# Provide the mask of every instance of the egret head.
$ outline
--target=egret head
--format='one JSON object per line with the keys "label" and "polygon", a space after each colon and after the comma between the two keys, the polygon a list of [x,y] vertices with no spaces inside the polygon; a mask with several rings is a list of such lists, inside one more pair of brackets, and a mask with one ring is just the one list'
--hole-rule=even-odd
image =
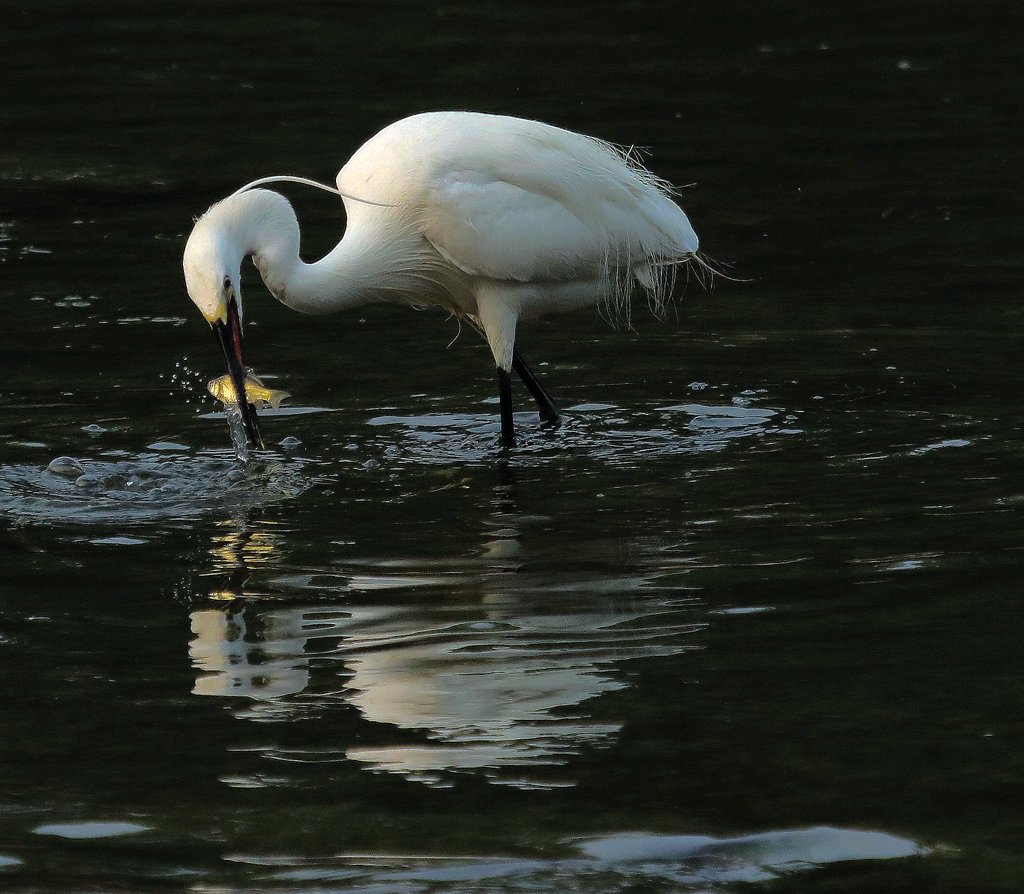
{"label": "egret head", "polygon": [[243,338],[240,281],[241,260],[245,253],[235,238],[229,219],[220,212],[222,204],[216,205],[197,221],[185,247],[183,265],[186,287],[190,298],[210,324],[224,354],[235,391],[247,438],[251,446],[262,447],[263,443],[255,407],[244,398],[246,373],[243,356]]}

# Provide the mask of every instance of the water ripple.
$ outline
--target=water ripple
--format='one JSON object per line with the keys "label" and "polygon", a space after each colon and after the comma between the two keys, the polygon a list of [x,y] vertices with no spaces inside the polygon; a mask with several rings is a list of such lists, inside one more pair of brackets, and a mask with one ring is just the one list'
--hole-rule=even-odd
{"label": "water ripple", "polygon": [[343,890],[353,892],[400,892],[418,894],[441,889],[450,892],[493,890],[567,894],[597,890],[653,890],[692,894],[738,883],[764,883],[781,875],[855,861],[890,860],[926,856],[930,850],[915,841],[880,832],[818,827],[810,829],[786,830],[729,838],[694,835],[658,835],[635,833],[565,842],[570,854],[560,859],[456,858],[354,854],[319,859],[298,857],[231,855],[227,860],[263,869],[269,882],[286,883],[344,884]]}
{"label": "water ripple", "polygon": [[[538,426],[534,412],[517,413],[517,458],[520,463],[538,462],[553,456],[563,456],[568,451],[581,452],[609,462],[633,464],[640,459],[721,450],[737,439],[799,432],[792,425],[792,419],[776,409],[749,406],[744,398],[730,405],[716,406],[693,403],[652,408],[646,412],[625,410],[608,404],[589,404],[570,407],[563,415],[561,424],[555,429]],[[436,414],[382,415],[371,418],[367,424],[384,432],[377,446],[415,463],[490,462],[497,451],[498,426],[492,414]]]}
{"label": "water ripple", "polygon": [[[676,655],[699,646],[691,636],[702,628],[689,612],[671,608],[659,598],[637,599],[624,606],[620,600],[599,598],[563,611],[542,595],[523,593],[473,605],[459,601],[437,604],[346,604],[332,607],[258,605],[244,601],[192,612],[191,658],[198,672],[195,695],[244,699],[234,714],[258,722],[280,722],[347,706],[356,709],[364,722],[374,726],[376,743],[343,745],[327,759],[352,761],[364,768],[438,786],[451,785],[450,772],[476,771],[495,782],[525,788],[562,786],[573,782],[549,772],[537,776],[525,768],[561,767],[584,746],[601,744],[620,731],[615,719],[595,718],[585,704],[592,699],[625,688],[621,666],[636,659]],[[266,747],[263,756],[290,762],[323,762],[325,755],[294,748]]]}

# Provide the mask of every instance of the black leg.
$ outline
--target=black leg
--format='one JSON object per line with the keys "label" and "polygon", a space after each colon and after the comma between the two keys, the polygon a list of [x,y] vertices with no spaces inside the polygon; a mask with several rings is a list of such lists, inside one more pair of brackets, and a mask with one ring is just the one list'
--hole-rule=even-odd
{"label": "black leg", "polygon": [[506,447],[513,447],[515,443],[510,372],[499,368],[498,374],[501,426],[501,444]]}
{"label": "black leg", "polygon": [[557,408],[550,396],[524,361],[517,348],[513,348],[512,366],[524,383],[537,404],[540,418],[544,422],[551,425],[557,424],[560,418]]}

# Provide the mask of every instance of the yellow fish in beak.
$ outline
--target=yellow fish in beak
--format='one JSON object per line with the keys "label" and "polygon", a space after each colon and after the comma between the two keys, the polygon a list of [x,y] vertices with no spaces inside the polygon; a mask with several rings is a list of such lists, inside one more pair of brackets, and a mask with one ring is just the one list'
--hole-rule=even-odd
{"label": "yellow fish in beak", "polygon": [[[267,388],[258,378],[251,373],[247,373],[245,380],[245,396],[248,402],[259,408],[264,408],[268,406],[274,409],[278,409],[282,401],[291,396],[286,392]],[[207,385],[207,389],[212,396],[226,405],[239,405],[239,400],[230,373],[210,381]]]}

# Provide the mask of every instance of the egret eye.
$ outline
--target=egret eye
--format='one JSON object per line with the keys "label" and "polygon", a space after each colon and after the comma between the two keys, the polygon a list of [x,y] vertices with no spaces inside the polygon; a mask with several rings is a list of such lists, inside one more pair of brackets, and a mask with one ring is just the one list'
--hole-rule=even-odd
{"label": "egret eye", "polygon": [[229,275],[225,275],[223,282],[223,289],[226,291],[230,291],[231,287],[231,280]]}

